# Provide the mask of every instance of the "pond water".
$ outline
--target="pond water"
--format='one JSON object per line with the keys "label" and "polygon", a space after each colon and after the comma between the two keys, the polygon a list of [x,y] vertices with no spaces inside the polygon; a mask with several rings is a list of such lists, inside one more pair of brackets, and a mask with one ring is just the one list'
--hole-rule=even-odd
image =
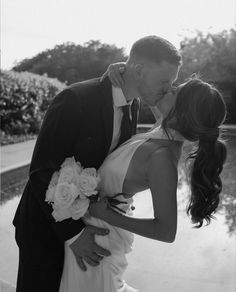
{"label": "pond water", "polygon": [[[177,236],[174,243],[168,244],[147,239],[139,236],[135,236],[134,251],[128,255],[129,267],[125,276],[126,280],[135,287],[139,288],[141,292],[168,292],[172,291],[191,292],[212,292],[236,292],[236,282],[235,278],[236,272],[236,163],[236,136],[233,136],[228,139],[228,158],[222,174],[222,178],[224,186],[219,207],[215,218],[210,225],[197,230],[192,228],[192,224],[186,214],[185,209],[188,196],[188,189],[184,174],[184,164],[182,160],[180,167],[180,177],[178,189],[178,207],[179,211]],[[14,285],[16,281],[18,258],[18,251],[14,239],[14,229],[12,224],[12,220],[27,178],[27,173],[28,169],[24,168],[10,175],[7,179],[2,181],[0,212],[0,279],[8,282]],[[149,191],[136,194],[135,201],[135,217],[149,217],[152,215],[151,198]]]}

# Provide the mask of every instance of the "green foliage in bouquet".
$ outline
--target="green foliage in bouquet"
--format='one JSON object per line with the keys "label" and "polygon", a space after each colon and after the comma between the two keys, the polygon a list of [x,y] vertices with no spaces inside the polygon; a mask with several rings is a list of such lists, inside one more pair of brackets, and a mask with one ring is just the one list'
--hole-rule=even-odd
{"label": "green foliage in bouquet", "polygon": [[1,97],[0,102],[1,124],[1,130],[6,134],[17,135],[33,133],[34,134],[38,133],[46,109],[54,96],[66,86],[57,80],[27,72],[1,71],[0,74],[0,83]]}

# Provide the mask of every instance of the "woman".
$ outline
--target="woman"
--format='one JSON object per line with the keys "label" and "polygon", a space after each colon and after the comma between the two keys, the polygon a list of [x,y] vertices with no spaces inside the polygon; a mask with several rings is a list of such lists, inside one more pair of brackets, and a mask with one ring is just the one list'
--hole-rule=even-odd
{"label": "woman", "polygon": [[[104,247],[109,249],[112,255],[103,259],[98,267],[89,267],[86,273],[80,271],[70,248],[66,245],[64,268],[60,291],[75,292],[125,292],[138,291],[128,285],[121,279],[127,265],[125,254],[131,251],[133,238],[132,232],[148,238],[166,242],[174,242],[177,226],[177,201],[176,197],[178,178],[177,168],[184,140],[198,142],[197,150],[189,155],[192,165],[190,177],[191,189],[191,195],[188,207],[188,213],[198,229],[205,221],[209,224],[219,202],[219,195],[222,189],[222,184],[220,176],[226,157],[226,147],[219,139],[219,128],[225,119],[226,111],[224,100],[218,91],[212,86],[196,78],[192,78],[177,89],[175,93],[168,93],[157,105],[163,116],[162,125],[146,133],[135,135],[107,157],[100,169],[101,183],[100,201],[90,205],[89,211],[90,215],[85,218],[86,222],[101,227],[111,229],[108,237],[97,237],[97,242]],[[154,218],[139,219],[131,217],[132,211],[132,197],[135,193],[150,189],[153,203]],[[124,202],[118,206],[123,212],[111,208],[107,198],[119,193],[127,194],[116,197]]]}

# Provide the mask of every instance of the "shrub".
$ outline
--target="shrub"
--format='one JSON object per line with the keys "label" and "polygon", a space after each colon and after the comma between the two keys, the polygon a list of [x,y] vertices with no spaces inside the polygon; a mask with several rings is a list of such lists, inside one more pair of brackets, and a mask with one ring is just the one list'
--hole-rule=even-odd
{"label": "shrub", "polygon": [[17,134],[27,134],[31,133],[35,134],[38,133],[45,111],[54,96],[66,86],[56,79],[49,78],[35,74],[27,72],[1,71],[0,74],[0,82],[1,97],[0,101],[1,123],[1,129],[4,133],[12,135]]}

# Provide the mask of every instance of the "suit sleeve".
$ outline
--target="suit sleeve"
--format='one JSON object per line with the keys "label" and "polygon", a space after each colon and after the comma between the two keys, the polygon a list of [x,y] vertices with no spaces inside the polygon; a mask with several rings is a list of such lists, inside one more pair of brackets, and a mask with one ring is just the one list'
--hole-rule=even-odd
{"label": "suit sleeve", "polygon": [[85,226],[85,225],[81,219],[77,220],[67,219],[57,223],[52,216],[52,207],[45,200],[45,196],[52,174],[59,169],[65,158],[73,156],[73,149],[75,140],[79,138],[80,133],[81,121],[83,112],[82,107],[81,98],[74,95],[72,91],[66,89],[60,93],[55,97],[46,114],[38,137],[34,151],[30,168],[29,182],[34,196],[39,205],[59,240],[65,241],[79,233]]}

